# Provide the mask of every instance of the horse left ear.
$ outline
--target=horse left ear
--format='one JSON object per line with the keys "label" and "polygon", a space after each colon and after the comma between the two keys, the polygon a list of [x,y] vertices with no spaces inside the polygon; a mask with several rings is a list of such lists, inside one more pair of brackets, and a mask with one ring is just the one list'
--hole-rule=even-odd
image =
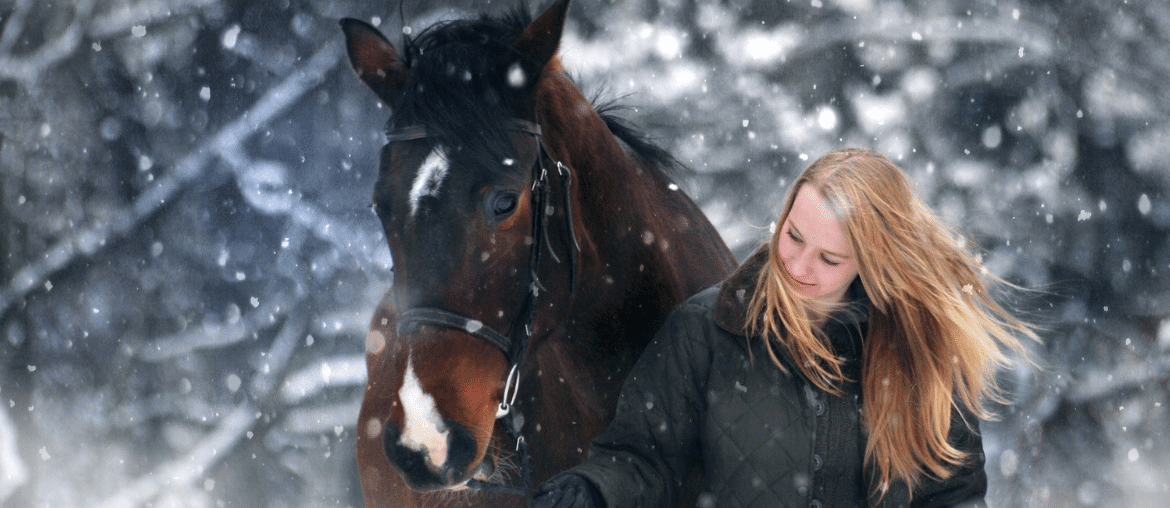
{"label": "horse left ear", "polygon": [[[529,24],[514,45],[518,52],[525,57],[509,63],[508,74],[509,82],[518,87],[531,87],[535,85],[544,69],[555,56],[558,49],[568,11],[570,0],[559,0]],[[522,74],[517,75],[513,67],[518,64]]]}

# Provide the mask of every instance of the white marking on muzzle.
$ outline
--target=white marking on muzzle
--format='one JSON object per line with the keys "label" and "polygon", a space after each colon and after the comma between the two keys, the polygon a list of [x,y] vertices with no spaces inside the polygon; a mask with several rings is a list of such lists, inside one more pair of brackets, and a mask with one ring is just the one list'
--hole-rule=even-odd
{"label": "white marking on muzzle", "polygon": [[449,167],[446,155],[446,150],[441,146],[436,146],[423,162],[412,185],[409,198],[412,216],[416,215],[421,201],[424,197],[437,196],[442,183],[448,173]]}
{"label": "white marking on muzzle", "polygon": [[434,398],[424,391],[414,370],[412,356],[408,358],[403,384],[398,393],[405,414],[405,427],[400,438],[401,445],[427,455],[432,465],[440,466],[445,463],[447,456],[447,442],[448,430],[437,410]]}

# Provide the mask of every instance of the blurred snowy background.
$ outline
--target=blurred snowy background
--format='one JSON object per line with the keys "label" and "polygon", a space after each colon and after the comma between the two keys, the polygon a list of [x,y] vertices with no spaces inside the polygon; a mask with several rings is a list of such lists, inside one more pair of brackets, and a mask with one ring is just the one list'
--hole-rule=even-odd
{"label": "blurred snowy background", "polygon": [[[351,440],[365,375],[362,357],[366,320],[390,280],[389,257],[368,204],[386,111],[345,64],[337,19],[348,15],[375,22],[397,43],[404,24],[419,29],[438,19],[514,7],[514,1],[450,1],[246,0],[0,0],[0,499],[4,507],[294,507],[361,506]],[[791,176],[822,152],[843,145],[871,146],[888,154],[914,177],[921,193],[949,221],[964,228],[986,251],[983,262],[996,275],[1044,291],[1013,303],[1045,329],[1037,367],[1003,374],[1016,402],[985,428],[993,506],[1165,506],[1170,495],[1170,234],[1170,4],[1162,0],[623,0],[575,0],[561,57],[585,90],[626,99],[628,119],[657,138],[691,168],[676,177],[707,213],[740,258],[763,240]]]}

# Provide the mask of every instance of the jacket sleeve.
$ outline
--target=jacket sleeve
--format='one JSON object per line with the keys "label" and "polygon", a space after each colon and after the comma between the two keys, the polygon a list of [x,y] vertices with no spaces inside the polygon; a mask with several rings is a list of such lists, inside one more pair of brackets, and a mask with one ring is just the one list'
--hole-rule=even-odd
{"label": "jacket sleeve", "polygon": [[957,469],[951,477],[945,480],[940,480],[927,478],[913,498],[911,504],[912,508],[973,507],[985,507],[984,499],[987,489],[987,477],[984,469],[985,459],[979,427],[979,420],[969,413],[965,411],[952,414],[952,424],[948,439],[955,446],[967,454],[968,460]]}
{"label": "jacket sleeve", "polygon": [[587,461],[569,471],[585,477],[595,484],[610,508],[673,506],[683,481],[697,458],[704,401],[706,374],[711,356],[711,348],[705,340],[704,330],[710,326],[709,312],[697,305],[684,303],[672,313],[633,367],[620,394],[614,419],[607,430],[593,440]]}

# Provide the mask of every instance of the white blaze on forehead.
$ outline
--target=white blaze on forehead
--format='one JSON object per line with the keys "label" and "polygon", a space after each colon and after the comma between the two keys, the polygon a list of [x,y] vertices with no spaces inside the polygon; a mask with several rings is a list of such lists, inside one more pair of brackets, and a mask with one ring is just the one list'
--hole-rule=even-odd
{"label": "white blaze on forehead", "polygon": [[432,464],[437,466],[445,463],[447,454],[447,439],[448,431],[439,414],[433,397],[424,391],[414,370],[412,358],[408,358],[403,384],[398,393],[404,411],[405,427],[400,438],[400,444],[408,448],[427,454]]}
{"label": "white blaze on forehead", "polygon": [[420,203],[423,198],[429,196],[437,196],[440,187],[448,172],[449,166],[446,155],[446,150],[441,146],[436,146],[433,151],[429,154],[420,167],[411,189],[409,198],[412,216],[416,214]]}

